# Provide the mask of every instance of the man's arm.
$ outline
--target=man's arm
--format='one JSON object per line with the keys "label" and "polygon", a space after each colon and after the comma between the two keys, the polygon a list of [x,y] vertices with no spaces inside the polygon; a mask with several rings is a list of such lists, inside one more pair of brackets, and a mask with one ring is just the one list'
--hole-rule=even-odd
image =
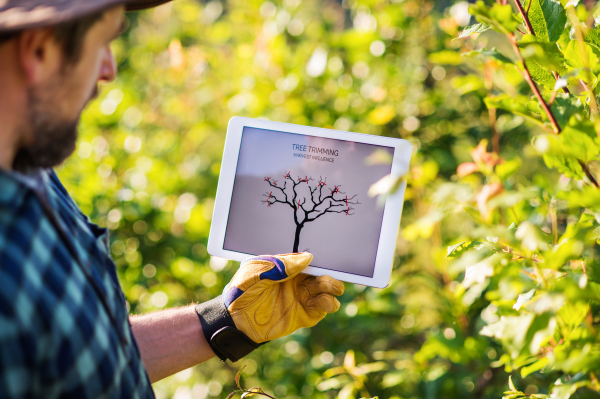
{"label": "man's arm", "polygon": [[156,381],[209,359],[216,355],[225,360],[237,361],[264,343],[288,335],[300,328],[315,326],[326,314],[336,312],[341,305],[335,297],[344,293],[344,284],[326,275],[317,277],[301,274],[314,257],[307,252],[281,255],[252,257],[244,261],[222,294],[216,298],[203,304],[158,312],[131,318],[132,328],[141,351],[142,359],[152,382]]}
{"label": "man's arm", "polygon": [[156,312],[141,316],[131,316],[130,320],[135,337],[141,352],[142,359],[152,383],[178,372],[210,359],[215,356],[203,333],[201,324],[195,311],[194,304],[186,307],[172,309]]}

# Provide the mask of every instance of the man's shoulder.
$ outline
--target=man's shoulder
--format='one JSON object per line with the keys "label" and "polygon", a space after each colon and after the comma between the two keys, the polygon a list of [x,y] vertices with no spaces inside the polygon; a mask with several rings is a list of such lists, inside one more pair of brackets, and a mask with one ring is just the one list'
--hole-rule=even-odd
{"label": "man's shoulder", "polygon": [[[25,257],[30,252],[33,239],[43,235],[45,240],[53,240],[53,235],[44,213],[42,205],[33,188],[25,182],[5,172],[0,172],[0,209],[0,257],[9,256]],[[7,260],[3,258],[2,265]],[[16,259],[21,262],[24,259]]]}

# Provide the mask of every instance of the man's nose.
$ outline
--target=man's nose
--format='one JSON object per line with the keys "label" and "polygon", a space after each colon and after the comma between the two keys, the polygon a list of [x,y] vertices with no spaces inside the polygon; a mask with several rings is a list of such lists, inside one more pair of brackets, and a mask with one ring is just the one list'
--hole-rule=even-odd
{"label": "man's nose", "polygon": [[117,70],[116,62],[109,45],[107,46],[102,60],[99,77],[99,81],[109,82],[115,79]]}

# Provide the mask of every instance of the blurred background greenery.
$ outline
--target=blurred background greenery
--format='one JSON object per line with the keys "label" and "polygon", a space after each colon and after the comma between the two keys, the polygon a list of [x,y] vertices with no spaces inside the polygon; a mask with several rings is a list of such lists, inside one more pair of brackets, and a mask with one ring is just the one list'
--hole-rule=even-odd
{"label": "blurred background greenery", "polygon": [[[58,172],[77,203],[93,221],[112,230],[111,249],[131,312],[136,314],[207,300],[219,295],[239,264],[207,255],[206,248],[228,119],[236,115],[408,139],[414,149],[402,225],[408,227],[399,234],[391,285],[382,290],[347,284],[340,311],[317,325],[266,345],[236,364],[222,364],[217,358],[154,384],[158,398],[225,398],[234,388],[234,374],[244,365],[243,386],[259,386],[281,398],[354,398],[378,395],[382,398],[499,398],[507,387],[508,373],[497,363],[502,350],[488,338],[478,334],[485,321],[484,302],[477,296],[456,296],[461,274],[447,268],[446,246],[474,226],[474,222],[460,215],[448,216],[442,225],[444,184],[456,179],[456,166],[471,159],[469,152],[482,138],[492,139],[488,112],[483,103],[489,84],[485,76],[466,75],[477,69],[476,62],[463,64],[459,54],[489,42],[504,45],[490,30],[476,39],[454,39],[471,20],[466,2],[414,0],[238,0],[216,1],[178,0],[153,10],[127,15],[128,30],[113,46],[119,66],[119,78],[103,87],[101,96],[84,112],[77,152]],[[530,133],[522,118],[498,113],[499,147],[507,160],[529,145]],[[558,174],[544,169],[538,156],[525,157],[510,184],[558,178]],[[538,382],[552,379],[535,372],[524,381],[513,377],[527,393],[538,393]],[[521,77],[499,70],[500,81],[517,82]],[[467,195],[456,186],[447,186],[454,196]],[[479,184],[473,174],[471,184]]]}

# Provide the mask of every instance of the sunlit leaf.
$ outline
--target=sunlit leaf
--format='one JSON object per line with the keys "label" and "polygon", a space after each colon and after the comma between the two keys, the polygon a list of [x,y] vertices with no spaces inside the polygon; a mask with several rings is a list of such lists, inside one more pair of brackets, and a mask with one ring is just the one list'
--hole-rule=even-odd
{"label": "sunlit leaf", "polygon": [[567,20],[566,11],[560,3],[553,0],[527,0],[523,7],[529,10],[527,14],[535,35],[540,39],[551,42],[556,42],[559,38],[565,27]]}
{"label": "sunlit leaf", "polygon": [[443,51],[432,53],[428,57],[430,62],[438,64],[453,65],[458,65],[462,63],[462,59],[460,54],[458,52],[449,50],[443,50]]}
{"label": "sunlit leaf", "polygon": [[[590,67],[598,64],[600,57],[600,49],[594,46],[591,46],[586,43],[581,43],[576,40],[571,40],[563,51],[566,65],[572,68],[590,68]],[[582,48],[586,56],[582,58]]]}
{"label": "sunlit leaf", "polygon": [[483,49],[481,50],[474,50],[460,55],[465,56],[476,56],[481,55],[492,59],[500,63],[505,64],[515,64],[512,60],[494,48],[490,50]]}
{"label": "sunlit leaf", "polygon": [[446,258],[456,258],[460,256],[465,252],[472,249],[479,250],[487,248],[486,245],[479,241],[468,241],[449,246],[447,249],[447,253]]}
{"label": "sunlit leaf", "polygon": [[458,37],[461,38],[469,36],[472,34],[477,33],[481,33],[490,29],[491,29],[490,26],[484,23],[479,23],[471,26],[467,27],[460,33]]}
{"label": "sunlit leaf", "polygon": [[[527,60],[534,61],[542,67],[548,70],[555,71],[561,74],[566,71],[565,65],[565,58],[555,43],[544,42],[537,37],[532,35],[524,35],[520,42],[518,43],[522,56]],[[544,0],[551,3],[553,0]]]}
{"label": "sunlit leaf", "polygon": [[246,399],[244,398],[255,396],[263,396],[259,394],[263,394],[265,393],[262,389],[258,387],[254,387],[246,391],[241,395],[241,399]]}

